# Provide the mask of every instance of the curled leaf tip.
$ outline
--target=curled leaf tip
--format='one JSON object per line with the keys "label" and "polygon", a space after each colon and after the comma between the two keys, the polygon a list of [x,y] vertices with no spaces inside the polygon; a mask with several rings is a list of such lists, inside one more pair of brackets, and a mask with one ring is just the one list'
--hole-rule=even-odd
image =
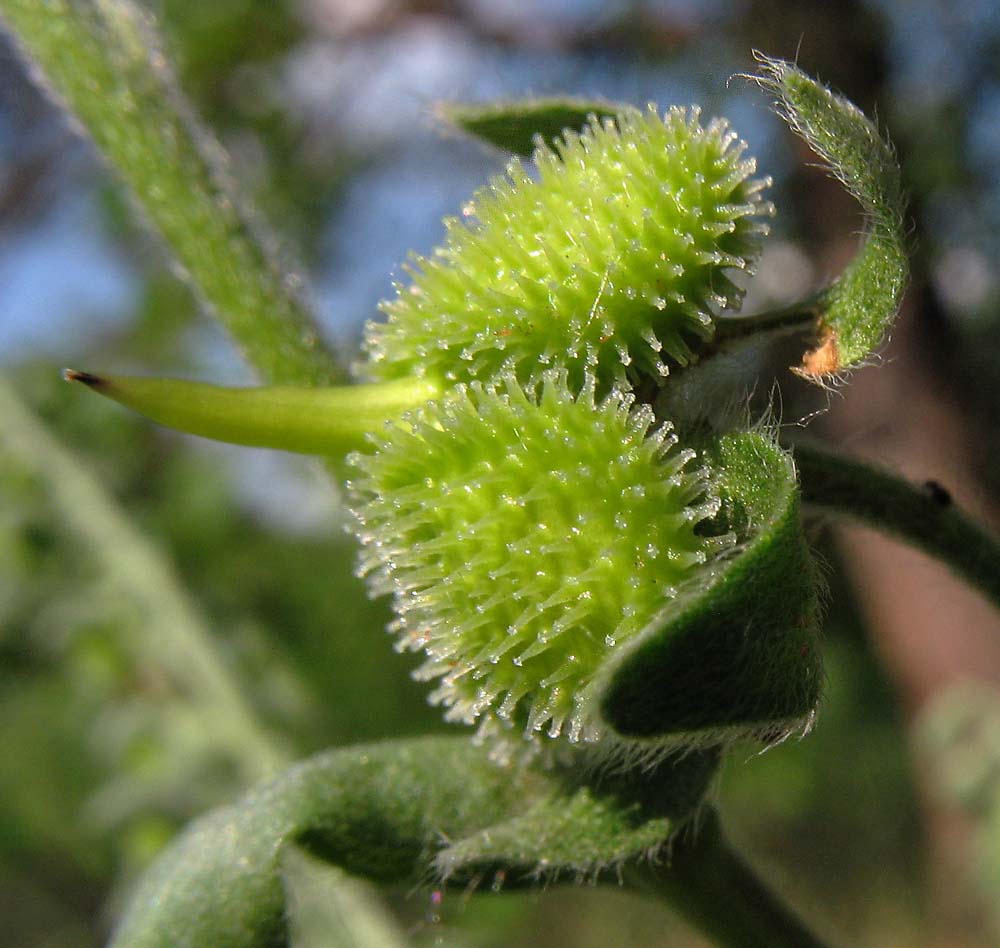
{"label": "curled leaf tip", "polygon": [[820,158],[828,170],[858,202],[866,216],[863,241],[850,265],[823,291],[819,346],[805,356],[799,375],[817,381],[862,364],[886,341],[899,308],[909,273],[905,229],[905,199],[894,147],[853,103],[802,72],[795,64],[754,52],[760,66],[758,74],[747,77],[775,96],[775,111]]}

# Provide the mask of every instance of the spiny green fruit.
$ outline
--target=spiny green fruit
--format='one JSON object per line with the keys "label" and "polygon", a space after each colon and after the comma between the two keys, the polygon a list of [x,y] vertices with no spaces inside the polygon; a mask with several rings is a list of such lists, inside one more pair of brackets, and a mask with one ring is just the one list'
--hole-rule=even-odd
{"label": "spiny green fruit", "polygon": [[382,304],[389,321],[369,324],[366,335],[367,362],[361,370],[378,380],[422,375],[442,381],[490,380],[509,370],[523,382],[536,382],[547,366],[566,366],[574,389],[581,387],[585,372],[593,373],[601,393],[615,384],[666,374],[670,364],[685,364],[692,357],[692,345],[713,335],[713,315],[740,307],[742,294],[727,273],[752,268],[772,205],[760,195],[770,181],[751,177],[757,167],[724,119],[701,126],[698,109],[671,108],[662,118],[651,105],[647,111],[627,110],[614,120],[593,118],[581,133],[568,131],[552,150],[540,140],[535,155],[537,180],[517,161],[472,198],[461,219],[448,219],[446,243],[408,269],[410,284],[397,284],[397,297]]}
{"label": "spiny green fruit", "polygon": [[447,707],[447,719],[495,727],[498,719],[553,737],[565,732],[572,741],[597,739],[596,704],[588,687],[604,658],[644,628],[684,582],[728,540],[699,536],[697,525],[719,511],[702,471],[693,467],[694,451],[679,449],[668,425],[656,427],[651,409],[616,389],[597,402],[593,375],[577,395],[571,391],[565,371],[550,370],[527,394],[511,374],[496,384],[458,385],[448,396],[415,412],[385,432],[374,453],[352,457],[361,475],[350,485],[362,549],[360,567],[375,593],[393,594],[399,649],[425,650],[429,657],[416,676],[441,681],[430,699]]}

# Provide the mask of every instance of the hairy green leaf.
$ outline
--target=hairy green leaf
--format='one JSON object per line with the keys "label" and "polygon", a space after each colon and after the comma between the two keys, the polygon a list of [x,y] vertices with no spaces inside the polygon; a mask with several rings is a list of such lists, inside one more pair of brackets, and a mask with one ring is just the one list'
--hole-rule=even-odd
{"label": "hairy green leaf", "polygon": [[532,884],[540,880],[616,878],[623,865],[655,854],[672,835],[697,810],[716,771],[719,759],[718,747],[661,756],[651,765],[632,769],[613,769],[601,779],[586,760],[582,768],[550,781],[551,788],[525,813],[496,823],[447,847],[436,859],[436,867],[448,878],[491,877],[508,885]]}
{"label": "hairy green leaf", "polygon": [[196,822],[175,842],[143,880],[111,944],[120,948],[147,948],[183,944],[192,948],[249,948],[287,943],[285,892],[281,875],[287,848],[293,844],[353,874],[384,883],[445,877],[466,886],[492,871],[494,884],[595,874],[628,859],[642,859],[661,844],[696,808],[715,770],[715,754],[708,752],[663,760],[656,771],[635,782],[609,779],[596,785],[577,774],[516,761],[502,766],[466,738],[427,738],[331,751],[299,764],[237,802]]}

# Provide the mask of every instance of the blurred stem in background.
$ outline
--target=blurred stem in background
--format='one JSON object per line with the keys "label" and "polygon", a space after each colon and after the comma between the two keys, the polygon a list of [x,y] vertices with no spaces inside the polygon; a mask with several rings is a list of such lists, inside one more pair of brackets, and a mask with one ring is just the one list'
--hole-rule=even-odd
{"label": "blurred stem in background", "polygon": [[143,619],[142,638],[129,644],[135,660],[140,656],[168,674],[175,686],[186,692],[238,766],[241,782],[248,785],[273,772],[289,760],[277,739],[263,730],[215,646],[207,623],[191,603],[168,562],[135,528],[93,476],[47,432],[44,425],[22,404],[13,389],[0,378],[0,411],[5,420],[0,430],[0,447],[42,481],[52,504],[65,523],[124,596],[131,600]]}

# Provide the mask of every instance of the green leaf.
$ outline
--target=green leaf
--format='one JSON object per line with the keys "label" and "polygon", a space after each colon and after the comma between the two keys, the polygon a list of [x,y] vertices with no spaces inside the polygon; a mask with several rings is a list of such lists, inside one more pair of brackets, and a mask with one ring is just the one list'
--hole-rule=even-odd
{"label": "green leaf", "polygon": [[739,542],[734,555],[717,560],[687,586],[648,627],[608,664],[601,702],[601,717],[621,738],[647,740],[670,739],[708,744],[748,735],[771,741],[807,724],[819,696],[822,674],[818,640],[820,583],[801,529],[796,478],[791,456],[763,433],[747,432],[720,437],[704,451],[717,476],[714,486],[724,503],[719,525],[735,532]]}
{"label": "green leaf", "polygon": [[867,360],[883,342],[896,316],[908,275],[904,225],[905,202],[894,149],[856,106],[812,79],[791,63],[757,54],[763,68],[756,79],[767,90],[777,95],[776,109],[795,132],[815,151],[831,172],[859,202],[867,217],[863,245],[846,270],[825,290],[820,321],[820,346],[805,355],[800,373],[813,379],[833,375]]}
{"label": "green leaf", "polygon": [[210,948],[266,946],[285,943],[285,896],[282,880],[283,849],[294,842],[345,870],[383,882],[410,878],[428,850],[448,836],[460,836],[479,826],[484,814],[508,812],[530,792],[532,777],[503,772],[467,741],[433,739],[408,743],[387,743],[322,754],[294,767],[250,793],[233,806],[218,810],[191,825],[146,875],[111,944],[125,948],[182,944]]}
{"label": "green leaf", "polygon": [[531,882],[541,875],[551,878],[596,874],[623,861],[645,859],[695,810],[715,771],[716,757],[712,751],[663,760],[656,770],[597,784],[580,776],[594,770],[568,771],[516,761],[502,766],[467,738],[427,738],[330,751],[297,765],[229,807],[213,812],[191,826],[167,851],[142,882],[111,944],[120,948],[177,945],[214,948],[282,945],[287,939],[283,871],[289,846],[295,845],[351,873],[384,883],[428,879],[428,872],[465,886],[480,879],[487,870],[500,874],[491,882]]}
{"label": "green leaf", "polygon": [[581,132],[592,115],[599,119],[613,118],[627,107],[603,100],[588,100],[570,97],[531,99],[482,105],[477,104],[443,103],[438,108],[438,115],[450,124],[499,148],[529,159],[536,149],[536,135],[550,145],[567,129]]}

